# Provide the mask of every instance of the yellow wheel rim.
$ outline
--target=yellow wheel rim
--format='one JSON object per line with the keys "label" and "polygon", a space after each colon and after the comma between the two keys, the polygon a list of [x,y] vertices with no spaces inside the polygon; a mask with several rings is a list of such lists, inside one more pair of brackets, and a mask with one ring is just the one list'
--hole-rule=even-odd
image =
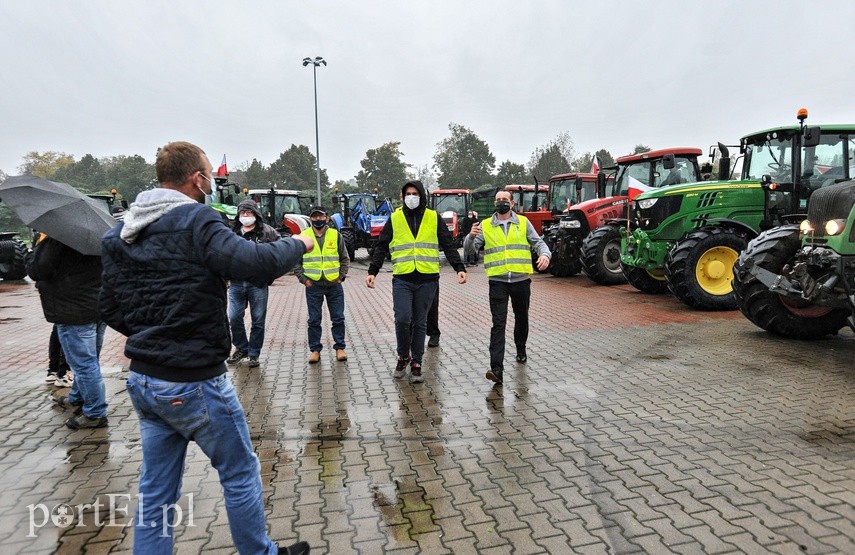
{"label": "yellow wheel rim", "polygon": [[740,253],[728,247],[718,246],[705,251],[698,260],[695,270],[696,279],[700,287],[706,292],[712,295],[726,295],[732,292],[733,267]]}

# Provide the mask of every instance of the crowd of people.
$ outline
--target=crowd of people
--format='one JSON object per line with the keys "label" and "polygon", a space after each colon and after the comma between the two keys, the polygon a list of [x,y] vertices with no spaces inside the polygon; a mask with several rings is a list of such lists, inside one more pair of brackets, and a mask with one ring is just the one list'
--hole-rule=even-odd
{"label": "crowd of people", "polygon": [[[326,301],[336,361],[346,361],[344,286],[351,265],[342,235],[332,226],[325,207],[315,205],[310,212],[311,226],[299,235],[283,238],[263,220],[259,207],[252,199],[241,202],[231,229],[204,201],[213,193],[212,164],[198,145],[173,141],[158,150],[155,166],[160,187],[140,193],[119,224],[104,235],[101,256],[84,255],[50,237],[40,238],[27,272],[36,283],[46,320],[53,323],[57,343],[51,343],[48,383],[72,387],[67,394],[52,397],[57,406],[74,414],[65,423],[72,429],[106,427],[108,402],[98,360],[106,325],[126,336],[124,353],[130,361],[127,390],[139,421],[143,455],[139,487],[141,502],[135,520],[134,553],[172,553],[172,529],[160,521],[170,519],[179,498],[187,446],[193,440],[210,459],[220,478],[233,540],[239,553],[310,553],[306,541],[282,548],[267,535],[259,465],[251,442],[245,415],[228,374],[228,366],[258,367],[264,340],[269,284],[292,269],[306,294],[308,363],[319,363],[322,350],[322,308]],[[467,271],[445,223],[428,205],[424,185],[414,179],[401,188],[402,208],[395,210],[380,234],[364,283],[374,290],[376,277],[389,256],[392,264],[392,296],[397,358],[391,373],[397,380],[409,373],[412,383],[424,382],[423,359],[426,337],[431,348],[439,345],[438,301],[441,250],[456,273],[459,285],[467,284]],[[490,365],[485,377],[500,386],[503,382],[506,319],[510,300],[514,315],[514,339],[517,363],[525,364],[533,248],[540,271],[549,265],[550,252],[529,221],[515,211],[511,194],[500,190],[495,199],[496,213],[472,227],[464,242],[464,256],[471,261],[483,246],[492,321],[489,345]],[[249,307],[251,324],[248,338],[244,314]]]}

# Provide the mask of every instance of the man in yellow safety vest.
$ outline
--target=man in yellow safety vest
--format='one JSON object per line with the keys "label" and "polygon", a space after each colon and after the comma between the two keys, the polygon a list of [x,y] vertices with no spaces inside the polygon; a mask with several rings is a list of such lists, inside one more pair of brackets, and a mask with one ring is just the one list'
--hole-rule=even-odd
{"label": "man in yellow safety vest", "polygon": [[375,248],[365,284],[374,289],[375,278],[389,253],[393,263],[392,290],[398,360],[393,374],[394,378],[402,378],[409,363],[412,383],[424,382],[421,364],[425,346],[426,324],[427,314],[437,292],[440,268],[439,249],[443,250],[448,261],[457,273],[459,284],[466,283],[466,271],[447,226],[434,210],[427,208],[427,198],[422,183],[416,180],[407,182],[402,188],[401,196],[404,206],[394,212],[382,230]]}
{"label": "man in yellow safety vest", "polygon": [[321,327],[323,302],[326,298],[337,361],[347,361],[345,337],[345,319],[344,314],[345,302],[342,284],[349,269],[350,262],[343,237],[336,229],[330,228],[327,212],[323,207],[316,206],[310,209],[311,226],[300,234],[315,240],[315,248],[303,255],[301,263],[294,270],[295,276],[306,288],[306,299],[308,310],[308,344],[310,352],[308,363],[316,363],[320,361],[322,331]]}
{"label": "man in yellow safety vest", "polygon": [[527,362],[526,344],[528,335],[528,318],[531,289],[530,276],[533,272],[531,250],[535,250],[538,256],[536,263],[538,270],[543,271],[548,268],[551,256],[550,250],[526,217],[513,211],[514,203],[510,192],[498,191],[495,198],[496,212],[489,218],[474,224],[464,241],[464,253],[476,253],[484,246],[484,265],[489,285],[489,298],[492,320],[489,349],[490,355],[490,369],[485,376],[497,384],[503,384],[503,367],[508,300],[510,299],[514,315],[514,340],[516,348],[516,362],[523,364]]}

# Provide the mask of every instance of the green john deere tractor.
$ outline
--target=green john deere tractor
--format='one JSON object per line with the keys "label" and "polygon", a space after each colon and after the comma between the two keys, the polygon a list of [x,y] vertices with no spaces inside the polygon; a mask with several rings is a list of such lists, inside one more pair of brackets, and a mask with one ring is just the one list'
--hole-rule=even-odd
{"label": "green john deere tractor", "polygon": [[[812,192],[849,176],[847,148],[850,134],[855,132],[855,125],[804,126],[807,110],[799,110],[799,125],[784,126],[753,133],[742,138],[739,147],[743,161],[741,178],[671,186],[643,193],[636,198],[630,210],[630,219],[622,243],[621,264],[629,282],[640,290],[647,292],[670,292],[692,308],[708,310],[729,310],[737,308],[738,302],[732,286],[734,264],[749,242],[763,231],[782,224],[803,220]],[[730,163],[728,148],[719,142],[719,149],[722,153],[720,175],[727,175]]]}

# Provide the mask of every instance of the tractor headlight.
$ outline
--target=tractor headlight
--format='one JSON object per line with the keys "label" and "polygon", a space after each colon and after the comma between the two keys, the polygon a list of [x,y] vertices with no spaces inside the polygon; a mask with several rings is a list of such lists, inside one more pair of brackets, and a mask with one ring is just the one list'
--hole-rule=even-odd
{"label": "tractor headlight", "polygon": [[581,221],[573,219],[575,220],[562,220],[559,225],[563,229],[577,229],[581,227]]}
{"label": "tractor headlight", "polygon": [[803,234],[807,234],[813,232],[813,228],[809,221],[810,220],[805,219],[800,223],[799,228],[801,233]]}
{"label": "tractor headlight", "polygon": [[841,219],[836,219],[834,220],[830,220],[826,222],[825,227],[826,234],[832,236],[840,234],[844,230],[846,226],[846,221]]}
{"label": "tractor headlight", "polygon": [[636,200],[640,209],[646,210],[652,208],[656,202],[657,202],[658,198],[653,198],[649,199]]}

